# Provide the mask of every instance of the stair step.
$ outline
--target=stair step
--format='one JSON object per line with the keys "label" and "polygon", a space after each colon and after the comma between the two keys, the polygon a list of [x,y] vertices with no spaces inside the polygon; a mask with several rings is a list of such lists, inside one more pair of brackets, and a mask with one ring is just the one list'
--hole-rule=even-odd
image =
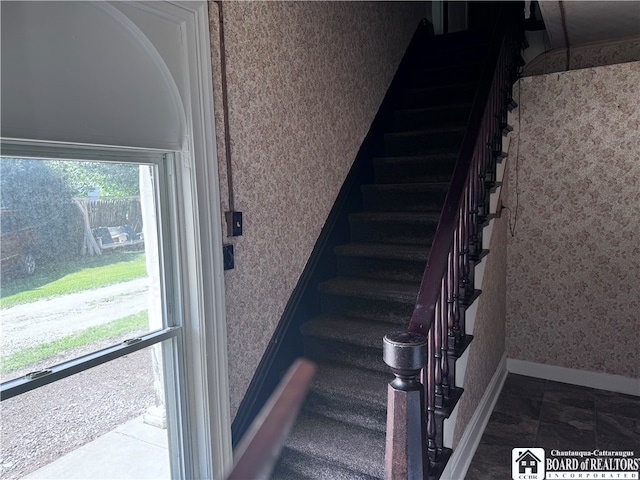
{"label": "stair step", "polygon": [[401,85],[410,88],[417,88],[458,82],[462,79],[473,81],[478,81],[482,72],[483,62],[474,61],[450,65],[437,65],[429,67],[416,68],[409,72],[407,72],[401,82]]}
{"label": "stair step", "polygon": [[406,327],[413,311],[419,287],[419,282],[395,282],[387,280],[370,279],[351,277],[337,277],[319,285],[321,308],[324,313],[355,317],[379,319],[390,322],[398,322]]}
{"label": "stair step", "polygon": [[305,409],[316,414],[326,416],[335,420],[385,432],[386,423],[387,385],[394,378],[392,374],[330,364],[320,364],[305,403]]}
{"label": "stair step", "polygon": [[394,132],[386,133],[384,138],[385,144],[385,152],[390,156],[415,155],[421,155],[430,153],[457,152],[462,141],[466,129],[465,125],[438,129],[402,132]]}
{"label": "stair step", "polygon": [[361,277],[416,282],[421,281],[430,250],[429,246],[419,245],[409,245],[362,243],[351,243],[336,247],[334,251],[337,257],[338,274],[342,276]]}
{"label": "stair step", "polygon": [[341,467],[329,461],[309,456],[292,449],[285,447],[282,452],[281,456],[272,476],[272,480],[324,480],[328,479],[337,480],[378,480],[378,478]]}
{"label": "stair step", "polygon": [[394,111],[394,123],[396,131],[402,131],[421,130],[431,128],[441,128],[451,126],[466,126],[467,121],[471,110],[472,103],[462,103],[458,105],[442,106],[419,108],[407,108]]}
{"label": "stair step", "polygon": [[426,262],[430,250],[428,246],[414,245],[375,244],[371,243],[351,243],[338,246],[334,250],[337,255],[366,257],[395,260],[406,260],[420,262]]}
{"label": "stair step", "polygon": [[441,86],[418,88],[409,88],[397,91],[394,96],[395,104],[397,108],[425,108],[439,106],[444,106],[457,105],[461,103],[469,103],[473,101],[477,87],[477,83],[465,81]]}
{"label": "stair step", "polygon": [[[309,478],[336,479],[348,478],[365,479],[384,477],[384,463],[385,437],[384,433],[343,423],[302,411],[286,442],[283,454],[283,464],[288,465],[286,457],[293,452],[297,469],[301,469],[303,465],[314,468],[305,468],[301,473]],[[345,476],[351,473],[361,476]]]}
{"label": "stair step", "polygon": [[348,215],[351,228],[351,238],[353,242],[374,243],[385,243],[408,244],[430,245],[434,235],[439,219],[439,213],[399,213],[377,212],[359,212]]}
{"label": "stair step", "polygon": [[402,212],[422,212],[427,211],[440,212],[449,188],[449,182],[444,182],[440,183],[426,183],[422,184],[418,183],[402,184],[383,184],[363,185],[361,189],[363,196],[363,205],[365,210],[375,211]]}
{"label": "stair step", "polygon": [[455,166],[458,157],[457,152],[453,153],[436,154],[417,156],[400,156],[378,157],[373,159],[376,183],[426,183],[430,181],[449,181]]}
{"label": "stair step", "polygon": [[401,324],[396,324],[364,319],[325,314],[311,320],[300,327],[304,338],[305,355],[312,360],[320,364],[325,363],[331,363],[386,373],[390,372],[388,366],[383,362],[382,351],[382,344],[384,336],[391,332],[406,330],[409,321],[409,317]]}
{"label": "stair step", "polygon": [[475,63],[484,63],[488,48],[488,42],[484,41],[467,41],[458,45],[447,45],[440,48],[426,48],[416,55],[416,63],[430,68],[437,67],[454,66],[462,64]]}

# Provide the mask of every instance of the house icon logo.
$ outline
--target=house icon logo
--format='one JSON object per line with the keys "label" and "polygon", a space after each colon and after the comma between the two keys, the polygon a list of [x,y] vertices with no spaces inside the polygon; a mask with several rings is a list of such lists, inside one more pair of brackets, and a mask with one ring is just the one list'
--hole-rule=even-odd
{"label": "house icon logo", "polygon": [[513,480],[544,480],[545,476],[545,451],[541,448],[516,448],[512,450],[512,476]]}

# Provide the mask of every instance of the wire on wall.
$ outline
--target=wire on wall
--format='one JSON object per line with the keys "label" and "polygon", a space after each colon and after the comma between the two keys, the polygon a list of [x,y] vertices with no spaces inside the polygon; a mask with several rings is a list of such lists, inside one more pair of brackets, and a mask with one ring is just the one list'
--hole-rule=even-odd
{"label": "wire on wall", "polygon": [[519,107],[518,116],[518,135],[516,148],[515,169],[515,192],[516,204],[513,212],[509,207],[505,206],[509,213],[508,221],[509,229],[511,236],[515,237],[517,225],[519,209],[519,171],[520,149],[520,143],[522,134],[521,125],[521,119],[523,110],[523,106],[521,102],[522,80],[520,77],[518,83],[518,109]]}
{"label": "wire on wall", "polygon": [[218,5],[219,29],[220,59],[222,101],[223,105],[223,116],[225,144],[225,150],[227,177],[229,211],[234,213],[235,209],[233,181],[233,173],[231,152],[229,124],[229,113],[227,87],[226,56],[224,38],[224,26],[223,1],[219,1],[214,2]]}
{"label": "wire on wall", "polygon": [[566,70],[569,71],[570,69],[570,47],[568,29],[566,21],[566,17],[563,0],[559,0],[559,6],[564,37],[566,48]]}

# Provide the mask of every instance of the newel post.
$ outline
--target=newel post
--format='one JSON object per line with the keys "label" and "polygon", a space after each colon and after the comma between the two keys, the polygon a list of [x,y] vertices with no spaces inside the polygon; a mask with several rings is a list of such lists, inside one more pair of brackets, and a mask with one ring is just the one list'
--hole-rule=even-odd
{"label": "newel post", "polygon": [[388,384],[387,428],[386,435],[385,468],[385,480],[411,479],[422,480],[428,477],[429,462],[427,452],[424,394],[424,387],[419,381],[420,370],[426,365],[427,351],[427,340],[425,336],[404,331],[385,335],[383,342],[383,357],[385,362],[391,369],[396,378]]}

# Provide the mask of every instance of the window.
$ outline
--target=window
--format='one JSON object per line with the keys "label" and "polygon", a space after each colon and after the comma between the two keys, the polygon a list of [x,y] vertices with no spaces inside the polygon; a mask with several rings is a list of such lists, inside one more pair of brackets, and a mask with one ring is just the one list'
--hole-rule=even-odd
{"label": "window", "polygon": [[[2,29],[2,101],[0,135],[4,140],[1,153],[5,158],[129,165],[136,171],[142,166],[152,171],[161,252],[157,254],[163,296],[156,308],[162,309],[162,325],[150,325],[136,333],[123,332],[118,344],[94,345],[85,352],[74,351],[45,365],[32,365],[32,379],[8,377],[3,389],[14,396],[0,403],[0,407],[58,388],[71,397],[74,389],[69,382],[93,377],[97,371],[123,364],[136,354],[149,359],[153,352],[162,351],[169,428],[168,443],[173,475],[188,478],[219,478],[231,461],[231,449],[219,200],[218,196],[207,6],[205,1],[173,2],[131,2],[0,2]],[[130,209],[125,225],[108,223],[82,230],[91,233],[85,248],[96,248],[117,255],[143,247],[147,263],[148,234],[135,228],[133,202],[118,200],[119,207]],[[4,265],[16,281],[27,281],[50,263],[29,248],[15,258],[23,267]],[[66,246],[68,231],[40,228],[46,239],[34,238],[34,242]],[[64,204],[74,213],[84,208],[89,216],[94,214],[94,204],[85,198],[79,205]],[[123,393],[111,398],[131,398],[134,393]],[[64,212],[50,209],[50,220]],[[46,368],[61,362],[69,369]],[[60,407],[72,401],[60,395]],[[72,368],[80,372],[62,379]],[[104,144],[123,147],[91,147]],[[91,361],[99,365],[85,370]],[[60,340],[52,336],[45,343]]]}
{"label": "window", "polygon": [[[181,477],[183,455],[179,444],[168,446],[168,438],[182,438],[178,394],[185,389],[181,382],[184,358],[182,339],[184,320],[180,309],[179,238],[171,233],[177,231],[175,171],[175,153],[103,151],[64,152],[55,147],[44,148],[57,156],[78,156],[74,159],[2,157],[1,161],[2,239],[13,237],[22,230],[30,234],[0,245],[1,258],[17,257],[19,261],[3,263],[0,281],[2,330],[0,375],[3,401],[3,413],[12,419],[2,425],[3,445],[16,447],[5,450],[5,464],[11,465],[8,475],[27,473],[50,462],[50,456],[19,455],[30,450],[24,441],[61,456],[137,420],[138,436],[161,437],[161,449],[149,452],[136,447],[131,435],[119,436],[131,444],[118,460],[111,449],[98,450],[109,456],[109,462],[58,462],[42,472],[49,476],[65,476],[64,466],[89,477],[97,475],[96,469],[114,468],[113,476],[121,476],[122,461],[130,465],[133,456],[146,451],[150,465],[168,465],[171,457],[173,477]],[[87,424],[91,412],[101,412],[115,419],[106,423],[99,418]],[[57,391],[51,384],[62,380],[68,387],[48,396],[34,390]],[[8,254],[29,251],[31,268],[25,271],[21,259],[26,254]],[[74,424],[73,435],[56,431],[66,423]],[[129,385],[134,393],[127,395],[125,388],[130,377],[138,378]],[[122,379],[121,387],[110,385],[114,378]],[[140,473],[129,469],[131,477],[139,479]],[[27,226],[19,230],[17,217]],[[64,405],[77,405],[71,412]],[[171,472],[164,468],[167,479]]]}

